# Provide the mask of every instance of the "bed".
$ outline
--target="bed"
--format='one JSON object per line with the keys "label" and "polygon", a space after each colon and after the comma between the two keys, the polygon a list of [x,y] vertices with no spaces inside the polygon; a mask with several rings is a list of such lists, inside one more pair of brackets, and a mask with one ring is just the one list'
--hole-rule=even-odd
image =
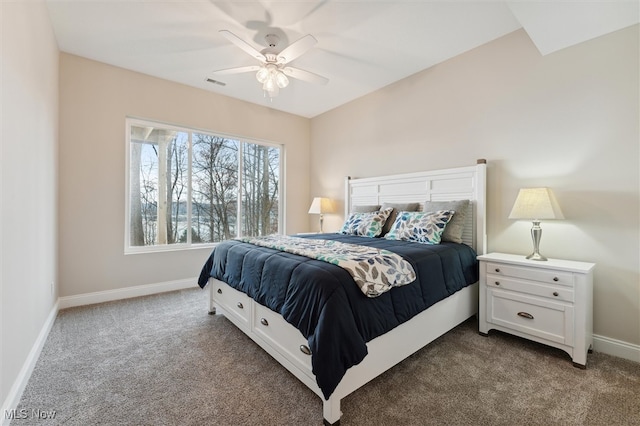
{"label": "bed", "polygon": [[[433,246],[351,235],[333,234],[299,235],[311,243],[326,241],[381,248],[400,255],[413,266],[419,279],[414,283],[392,288],[376,297],[365,297],[349,274],[333,264],[268,247],[258,247],[253,243],[235,240],[217,246],[202,269],[199,285],[209,287],[210,312],[224,315],[322,399],[324,424],[340,424],[340,400],[478,312],[477,264],[475,256],[486,252],[485,214],[486,208],[486,161],[479,160],[472,166],[380,177],[345,180],[345,217],[362,206],[419,202],[419,210],[424,209],[424,203],[469,199],[469,211],[462,224],[460,243],[445,241]],[[442,283],[432,284],[432,279],[442,278]]]}

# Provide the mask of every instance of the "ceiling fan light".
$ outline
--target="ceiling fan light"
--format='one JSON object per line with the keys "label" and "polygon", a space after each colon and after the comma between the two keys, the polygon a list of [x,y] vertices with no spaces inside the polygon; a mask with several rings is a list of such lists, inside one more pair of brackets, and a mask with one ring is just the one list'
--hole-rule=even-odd
{"label": "ceiling fan light", "polygon": [[275,79],[276,83],[279,88],[283,88],[287,87],[289,83],[289,79],[287,77],[283,72],[279,71],[278,72]]}
{"label": "ceiling fan light", "polygon": [[268,92],[273,92],[278,90],[279,89],[277,84],[276,83],[275,79],[270,76],[266,80],[263,85],[263,90],[267,91]]}
{"label": "ceiling fan light", "polygon": [[265,83],[265,82],[269,76],[269,71],[266,67],[262,67],[257,71],[256,75],[256,79],[261,83]]}
{"label": "ceiling fan light", "polygon": [[279,89],[277,85],[271,90],[265,90],[265,94],[268,94],[269,98],[273,98],[278,96],[279,92]]}
{"label": "ceiling fan light", "polygon": [[[283,49],[275,48],[279,41],[279,37],[271,33],[265,36],[268,47],[261,52],[228,30],[221,30],[218,32],[241,49],[259,61],[260,65],[245,66],[215,71],[220,74],[232,74],[250,72],[256,72],[255,77],[262,86],[265,96],[272,98],[278,95],[280,90],[290,85],[288,76],[308,82],[320,84],[326,84],[328,79],[310,72],[294,68],[288,67],[287,64],[303,54],[318,42],[312,35],[308,34]],[[286,70],[287,76],[282,70]],[[280,53],[275,53],[278,49]]]}

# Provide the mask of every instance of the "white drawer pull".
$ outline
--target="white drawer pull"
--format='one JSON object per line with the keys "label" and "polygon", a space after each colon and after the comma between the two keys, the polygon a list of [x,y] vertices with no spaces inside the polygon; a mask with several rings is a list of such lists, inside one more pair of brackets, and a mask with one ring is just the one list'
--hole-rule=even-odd
{"label": "white drawer pull", "polygon": [[243,305],[240,301],[239,303],[238,301],[237,306],[239,309],[243,309]]}
{"label": "white drawer pull", "polygon": [[300,345],[299,350],[306,355],[311,355],[311,351],[308,346],[304,345]]}
{"label": "white drawer pull", "polygon": [[534,319],[533,315],[530,314],[526,312],[518,312],[517,315],[524,318],[530,319]]}
{"label": "white drawer pull", "polygon": [[260,321],[261,324],[266,326],[270,325],[269,324],[266,318],[261,318]]}

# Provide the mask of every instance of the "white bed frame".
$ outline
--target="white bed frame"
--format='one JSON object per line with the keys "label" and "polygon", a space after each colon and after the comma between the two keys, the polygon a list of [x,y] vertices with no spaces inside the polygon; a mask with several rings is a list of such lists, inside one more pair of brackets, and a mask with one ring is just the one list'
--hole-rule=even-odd
{"label": "white bed frame", "polygon": [[[478,282],[437,303],[405,323],[367,343],[368,354],[361,363],[349,369],[329,399],[325,400],[312,372],[309,351],[304,338],[299,331],[289,324],[278,314],[264,307],[221,281],[211,278],[209,282],[210,292],[210,313],[222,313],[323,400],[323,416],[325,424],[340,424],[340,400],[467,319],[476,314],[478,309]],[[478,160],[477,165],[465,167],[398,175],[358,179],[347,178],[345,186],[345,214],[357,205],[377,205],[385,202],[394,203],[455,200],[468,199],[472,201],[472,214],[465,225],[463,240],[480,254],[486,254],[486,160]]]}

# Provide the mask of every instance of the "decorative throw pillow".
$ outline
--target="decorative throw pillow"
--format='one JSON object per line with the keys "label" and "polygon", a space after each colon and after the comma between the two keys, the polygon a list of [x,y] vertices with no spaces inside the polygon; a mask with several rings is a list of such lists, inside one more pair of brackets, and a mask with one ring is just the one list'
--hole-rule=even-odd
{"label": "decorative throw pillow", "polygon": [[394,208],[388,219],[384,227],[381,235],[386,235],[389,231],[394,223],[397,215],[399,211],[415,212],[419,210],[420,203],[383,203],[381,207],[382,209],[389,208]]}
{"label": "decorative throw pillow", "polygon": [[447,224],[455,212],[448,210],[441,210],[434,212],[399,212],[395,221],[390,231],[385,237],[386,239],[411,241],[426,244],[439,244],[441,241],[441,236]]}
{"label": "decorative throw pillow", "polygon": [[353,213],[348,217],[339,233],[345,234],[372,237],[375,237],[381,234],[384,225],[393,209],[389,208],[378,211],[365,213]]}
{"label": "decorative throw pillow", "polygon": [[453,201],[427,201],[425,202],[423,211],[427,212],[431,211],[446,210],[456,211],[446,226],[444,231],[441,237],[442,241],[461,243],[463,242],[462,237],[464,226],[466,221],[466,217],[470,214],[470,200],[457,200]]}
{"label": "decorative throw pillow", "polygon": [[379,205],[356,205],[352,207],[352,213],[363,213],[374,212],[379,211],[381,206]]}

